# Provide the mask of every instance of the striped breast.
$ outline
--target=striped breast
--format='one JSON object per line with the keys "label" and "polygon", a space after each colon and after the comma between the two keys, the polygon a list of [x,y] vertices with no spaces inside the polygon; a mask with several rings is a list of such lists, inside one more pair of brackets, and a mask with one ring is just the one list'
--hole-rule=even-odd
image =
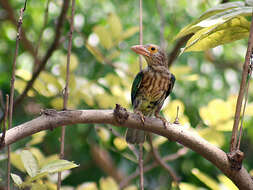
{"label": "striped breast", "polygon": [[140,88],[141,89],[139,89],[142,94],[144,94],[145,98],[146,98],[151,101],[157,101],[164,97],[166,92],[167,92],[170,80],[169,81],[169,77],[167,74],[163,74],[158,72],[145,72],[143,78]]}

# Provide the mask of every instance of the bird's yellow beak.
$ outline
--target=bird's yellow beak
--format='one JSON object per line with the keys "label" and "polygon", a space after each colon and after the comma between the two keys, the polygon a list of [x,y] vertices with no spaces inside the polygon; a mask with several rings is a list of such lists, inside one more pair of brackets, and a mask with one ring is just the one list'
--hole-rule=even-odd
{"label": "bird's yellow beak", "polygon": [[132,46],[131,48],[135,53],[145,56],[149,57],[150,56],[149,51],[143,46],[145,45],[134,45],[136,46]]}

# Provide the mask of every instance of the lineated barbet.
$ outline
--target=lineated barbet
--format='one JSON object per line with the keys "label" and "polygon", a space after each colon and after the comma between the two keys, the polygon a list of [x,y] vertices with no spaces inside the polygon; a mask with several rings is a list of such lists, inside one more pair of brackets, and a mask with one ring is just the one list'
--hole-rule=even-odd
{"label": "lineated barbet", "polygon": [[[168,62],[166,54],[159,46],[151,44],[141,45],[132,46],[131,49],[138,54],[142,55],[145,59],[148,65],[145,69],[139,72],[136,76],[132,85],[131,94],[131,101],[134,109],[134,113],[138,114],[144,126],[145,116],[154,116],[162,120],[162,121],[166,129],[167,123],[166,119],[162,117],[159,113],[165,100],[171,92],[173,88],[176,79],[174,75],[169,71],[168,66]],[[146,135],[144,131],[136,129],[129,128],[126,133],[126,140],[128,143],[135,144],[144,143]]]}

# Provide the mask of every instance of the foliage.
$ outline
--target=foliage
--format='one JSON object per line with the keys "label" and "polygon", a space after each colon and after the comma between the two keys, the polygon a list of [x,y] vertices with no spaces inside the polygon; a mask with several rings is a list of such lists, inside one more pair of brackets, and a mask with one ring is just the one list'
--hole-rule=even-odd
{"label": "foliage", "polygon": [[[172,94],[165,104],[163,110],[163,115],[171,122],[175,121],[178,105],[179,107],[179,122],[189,130],[194,131],[212,143],[227,151],[231,133],[236,97],[238,91],[242,65],[246,51],[247,39],[249,28],[249,17],[252,11],[250,1],[234,1],[224,4],[217,1],[190,1],[182,0],[176,1],[146,0],[143,5],[144,43],[150,43],[159,44],[162,39],[167,47],[167,52],[171,52],[179,39],[188,34],[193,34],[186,44],[182,54],[174,62],[170,70],[176,77],[176,84]],[[70,68],[70,83],[68,109],[106,109],[113,108],[118,103],[131,110],[130,99],[130,90],[133,79],[139,68],[137,56],[131,52],[130,47],[138,43],[138,10],[137,1],[95,0],[93,1],[77,1],[75,16],[75,31],[73,35],[73,47]],[[117,189],[121,181],[133,173],[137,169],[136,158],[124,140],[124,129],[114,129],[117,135],[113,134],[107,125],[79,125],[67,127],[65,151],[66,159],[71,160],[79,164],[78,168],[68,170],[77,166],[73,163],[65,160],[58,160],[59,142],[59,130],[38,133],[13,145],[11,154],[13,170],[12,179],[19,186],[35,189],[44,188],[55,189],[55,175],[50,174],[64,169],[63,188],[83,190],[92,190]],[[15,108],[13,126],[38,116],[41,109],[46,108],[62,109],[62,91],[65,85],[67,45],[67,40],[69,25],[66,20],[63,30],[63,36],[59,47],[49,60],[45,69],[39,76],[22,105]],[[179,185],[181,189],[236,189],[226,177],[216,168],[197,154],[190,151],[179,159],[168,162],[182,179]],[[4,95],[9,92],[9,84],[11,72],[11,66],[15,44],[16,27],[10,21],[4,8],[0,6],[0,88]],[[23,27],[28,40],[36,47],[43,23],[46,0],[28,1],[26,12],[24,16]],[[20,45],[15,85],[15,97],[21,93],[33,74],[34,64],[34,58],[22,41]],[[63,2],[58,0],[49,2],[48,21],[44,30],[38,53],[39,57],[43,57],[54,37],[54,27]],[[246,156],[244,166],[249,169],[253,169],[252,150],[253,137],[252,102],[252,89],[250,89],[249,102],[246,112],[242,148]],[[145,174],[145,188],[160,190],[167,189],[173,186],[171,179],[167,172],[158,166]],[[153,142],[162,157],[174,153],[182,147],[162,137],[155,136]],[[5,186],[6,157],[0,155],[1,178],[0,185]],[[146,164],[151,164],[155,161],[149,155],[150,148],[149,143],[144,143],[144,158],[148,158]],[[11,0],[10,3],[16,14],[23,5],[23,1]],[[126,190],[137,190],[137,180],[132,180]],[[104,166],[110,166],[110,171],[106,170]],[[118,177],[111,175],[116,171]],[[102,152],[102,159],[97,159]],[[0,115],[4,112],[1,106]],[[163,35],[159,36],[161,29]],[[191,51],[204,51],[189,53]],[[164,23],[164,28],[160,27]]]}

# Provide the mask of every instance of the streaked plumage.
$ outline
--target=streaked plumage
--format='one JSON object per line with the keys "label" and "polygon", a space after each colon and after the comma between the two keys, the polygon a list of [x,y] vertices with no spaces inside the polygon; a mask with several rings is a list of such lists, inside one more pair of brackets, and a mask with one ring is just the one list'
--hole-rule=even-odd
{"label": "streaked plumage", "polygon": [[[156,45],[149,44],[147,45],[141,45],[133,46],[132,50],[139,54],[143,55],[149,65],[142,71],[137,74],[135,78],[132,86],[131,95],[131,99],[133,107],[135,113],[139,114],[144,123],[144,116],[150,116],[154,115],[159,118],[163,121],[165,126],[166,120],[159,115],[160,110],[164,102],[164,101],[171,92],[173,88],[175,80],[175,76],[169,72],[168,68],[168,64],[166,54]],[[134,144],[143,143],[145,140],[145,132],[140,130],[134,129],[128,129],[126,134],[126,138],[127,142]]]}

